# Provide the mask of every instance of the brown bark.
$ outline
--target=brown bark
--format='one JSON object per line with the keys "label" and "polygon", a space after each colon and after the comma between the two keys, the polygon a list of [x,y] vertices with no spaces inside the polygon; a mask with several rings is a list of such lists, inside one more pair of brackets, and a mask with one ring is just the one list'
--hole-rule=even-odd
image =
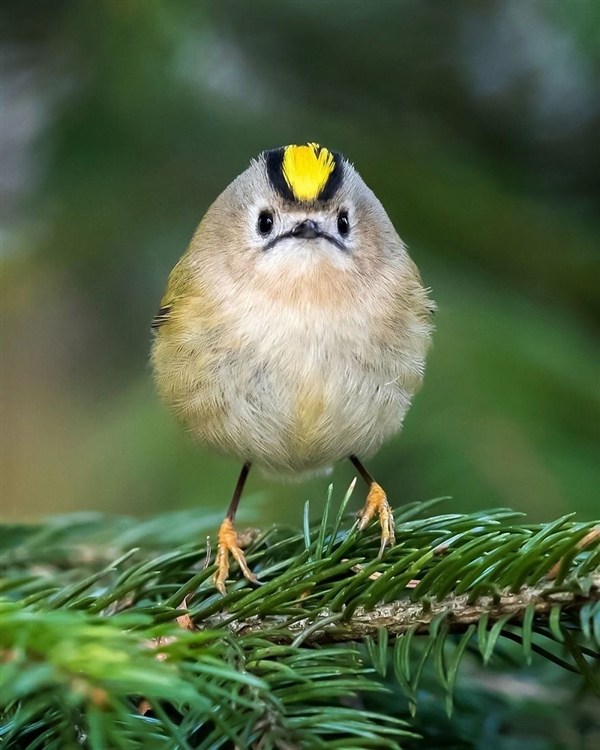
{"label": "brown bark", "polygon": [[[486,613],[490,625],[509,614],[512,622],[521,621],[528,606],[533,603],[536,615],[548,614],[554,606],[559,605],[566,609],[579,609],[586,601],[600,601],[600,572],[592,578],[592,585],[587,595],[561,591],[553,592],[549,580],[535,586],[525,586],[517,593],[504,593],[495,602],[492,596],[481,596],[474,603],[469,603],[469,595],[450,595],[438,601],[431,602],[428,606],[406,599],[376,606],[369,611],[359,606],[348,620],[342,621],[343,613],[335,613],[327,609],[321,610],[317,617],[297,619],[292,616],[254,616],[247,619],[233,622],[227,626],[233,633],[241,635],[256,633],[280,643],[326,643],[361,640],[368,636],[376,636],[378,629],[385,628],[391,637],[403,635],[415,624],[417,634],[427,634],[433,620],[443,613],[447,613],[446,621],[451,632],[462,632],[472,623],[477,623]],[[205,629],[221,626],[223,621],[231,617],[226,613],[220,613],[195,625]]]}

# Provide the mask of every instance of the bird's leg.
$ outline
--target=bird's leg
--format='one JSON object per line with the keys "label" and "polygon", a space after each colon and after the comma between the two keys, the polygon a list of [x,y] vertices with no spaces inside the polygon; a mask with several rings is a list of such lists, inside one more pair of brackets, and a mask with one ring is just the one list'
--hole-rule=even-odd
{"label": "bird's leg", "polygon": [[237,482],[227,514],[218,532],[218,544],[216,556],[217,569],[213,578],[216,587],[222,595],[226,594],[225,584],[229,571],[229,554],[231,553],[238,564],[245,578],[253,583],[258,583],[256,576],[250,571],[242,550],[245,539],[241,539],[234,527],[235,516],[240,499],[250,468],[251,464],[247,463],[243,466]]}
{"label": "bird's leg", "polygon": [[363,531],[377,512],[382,531],[381,538],[381,545],[379,554],[380,558],[386,546],[393,546],[395,542],[395,530],[392,510],[387,498],[386,494],[382,487],[375,481],[356,456],[353,455],[349,458],[363,479],[369,486],[369,492],[364,507],[358,514],[359,520],[359,530]]}

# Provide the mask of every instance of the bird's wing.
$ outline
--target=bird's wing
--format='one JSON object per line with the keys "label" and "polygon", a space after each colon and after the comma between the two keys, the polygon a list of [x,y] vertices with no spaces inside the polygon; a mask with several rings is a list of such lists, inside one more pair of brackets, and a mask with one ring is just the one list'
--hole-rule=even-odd
{"label": "bird's wing", "polygon": [[168,321],[171,311],[172,307],[169,303],[168,305],[161,305],[160,309],[153,319],[151,326],[152,330],[158,330],[162,325]]}

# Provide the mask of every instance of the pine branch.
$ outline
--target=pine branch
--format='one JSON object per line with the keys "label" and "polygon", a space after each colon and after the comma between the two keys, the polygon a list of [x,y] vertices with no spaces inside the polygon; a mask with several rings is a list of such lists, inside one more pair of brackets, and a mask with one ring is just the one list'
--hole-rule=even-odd
{"label": "pine branch", "polygon": [[359,606],[348,620],[342,621],[342,615],[326,608],[309,617],[298,619],[294,616],[255,616],[231,622],[231,617],[227,612],[206,618],[201,624],[201,629],[221,628],[225,623],[235,635],[245,635],[271,633],[274,641],[282,643],[324,644],[363,640],[367,637],[376,637],[382,628],[391,636],[401,636],[412,629],[416,635],[428,634],[433,623],[443,617],[447,619],[448,632],[463,633],[470,624],[476,624],[485,616],[488,627],[501,620],[503,624],[521,623],[528,611],[537,619],[558,607],[564,612],[578,612],[586,604],[592,605],[600,601],[600,573],[590,577],[586,592],[554,590],[549,580],[535,586],[525,586],[517,593],[504,593],[497,596],[482,596],[473,601],[471,595],[451,595],[425,604],[404,599],[385,604],[379,604],[369,609]]}
{"label": "pine branch", "polygon": [[[334,517],[331,491],[320,524],[311,528],[307,505],[303,531],[274,528],[256,538],[247,552],[247,560],[264,584],[255,589],[233,569],[226,597],[219,596],[211,581],[210,549],[197,543],[207,529],[198,513],[177,513],[145,521],[87,516],[56,519],[40,527],[2,528],[4,592],[0,638],[3,662],[1,742],[8,748],[26,749],[166,747],[191,748],[245,747],[277,750],[284,747],[410,748],[416,731],[426,736],[418,747],[440,747],[436,730],[414,712],[430,710],[440,698],[449,717],[457,690],[476,709],[482,732],[489,732],[490,716],[497,714],[496,726],[503,726],[499,697],[481,704],[483,691],[476,672],[493,659],[512,673],[526,662],[542,681],[546,668],[562,670],[563,678],[580,678],[597,694],[600,657],[600,536],[597,523],[577,523],[570,515],[545,525],[525,524],[516,513],[504,510],[420,518],[435,502],[408,505],[397,513],[397,544],[378,560],[379,534],[376,525],[360,535],[345,513],[351,489]],[[499,737],[486,734],[484,744],[500,747]],[[456,687],[459,673],[469,669],[469,679]],[[599,724],[593,714],[585,718],[593,732]],[[456,730],[455,745],[462,746],[461,731]],[[421,709],[425,685],[430,698]]]}

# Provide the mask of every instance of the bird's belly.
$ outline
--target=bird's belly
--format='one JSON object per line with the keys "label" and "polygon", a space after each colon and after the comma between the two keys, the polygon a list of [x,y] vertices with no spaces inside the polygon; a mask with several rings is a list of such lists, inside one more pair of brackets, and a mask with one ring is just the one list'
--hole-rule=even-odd
{"label": "bird's belly", "polygon": [[217,370],[218,376],[211,379],[212,395],[205,382],[195,408],[188,412],[188,421],[196,437],[220,451],[244,461],[252,461],[275,474],[298,473],[320,470],[353,453],[366,456],[375,452],[386,438],[398,431],[410,401],[410,395],[402,384],[397,362],[386,362],[382,352],[371,351],[367,357],[357,355],[350,342],[324,340],[316,344],[314,339],[306,344],[272,348],[269,352],[260,352],[260,346],[234,353],[230,351]]}

